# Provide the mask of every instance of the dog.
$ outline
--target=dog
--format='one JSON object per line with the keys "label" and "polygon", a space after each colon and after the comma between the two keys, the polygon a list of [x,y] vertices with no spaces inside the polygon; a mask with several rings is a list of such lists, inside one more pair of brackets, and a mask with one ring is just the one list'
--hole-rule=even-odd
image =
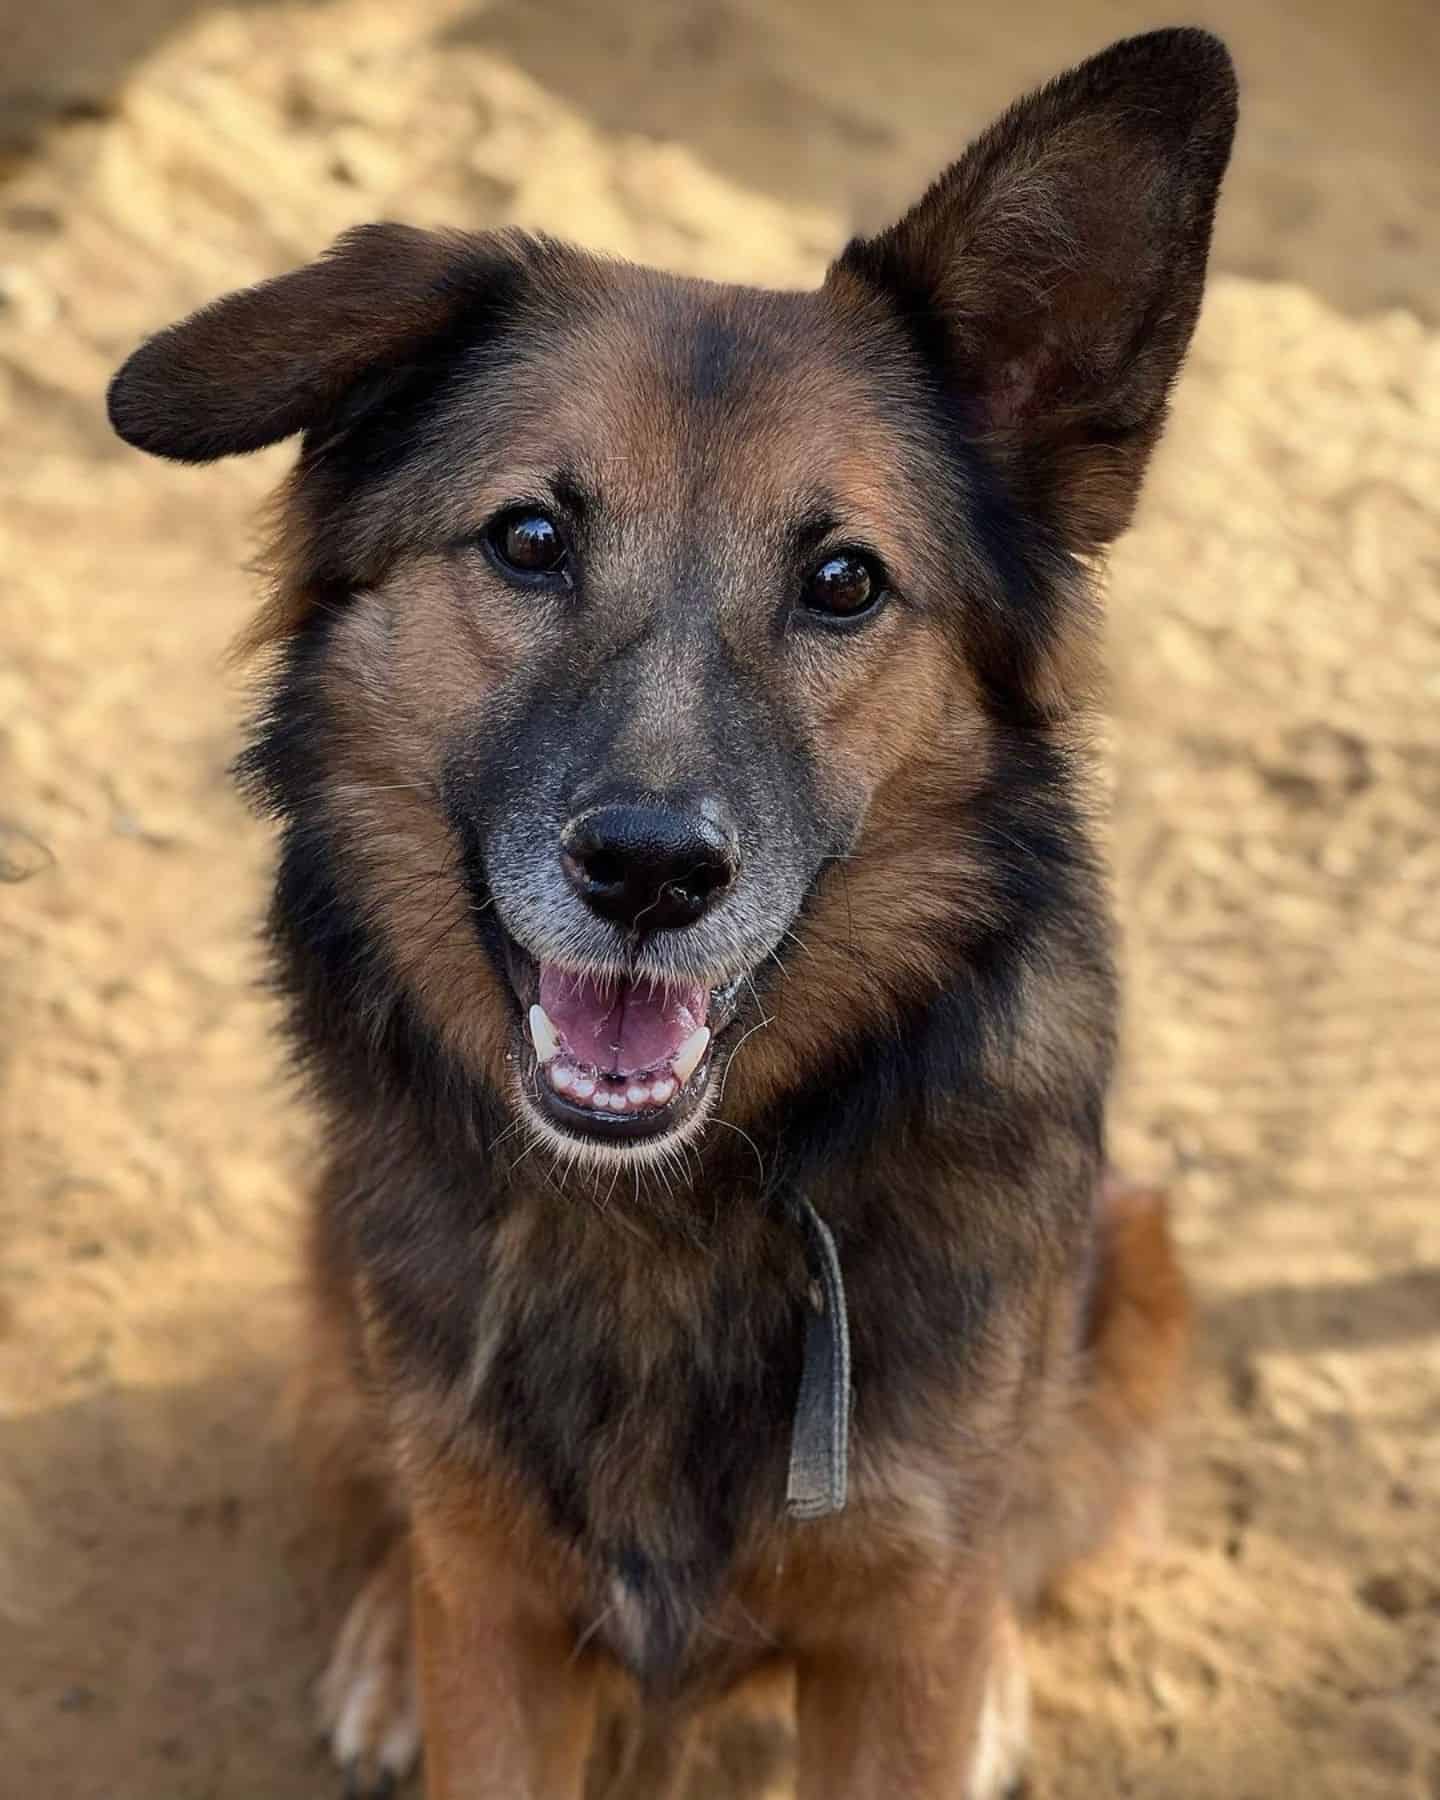
{"label": "dog", "polygon": [[675,278],[528,235],[360,227],[311,265],[223,299],[142,344],[111,383],[112,425],[134,447],[197,464],[301,436],[276,512],[271,597],[250,638],[267,671],[241,778],[281,835],[269,935],[297,1052],[324,1122],[327,1168],[312,1206],[302,1447],[374,1559],[322,1686],[325,1726],[354,1793],[387,1792],[421,1753],[433,1800],[680,1795],[714,1709],[758,1682],[791,1681],[798,1791],[806,1800],[993,1799],[1020,1780],[1028,1735],[1019,1614],[1148,1501],[1185,1345],[1187,1303],[1160,1198],[1107,1179],[1103,1144],[1116,992],[1090,782],[1099,556],[1128,523],[1196,318],[1237,105],[1232,62],[1216,38],[1183,28],[1126,39],[1011,107],[896,225],[845,247],[815,292],[770,292]]}

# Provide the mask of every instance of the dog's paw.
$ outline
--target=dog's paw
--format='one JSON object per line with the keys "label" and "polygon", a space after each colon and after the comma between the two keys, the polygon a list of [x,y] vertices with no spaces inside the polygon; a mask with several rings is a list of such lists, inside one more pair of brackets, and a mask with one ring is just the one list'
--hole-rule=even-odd
{"label": "dog's paw", "polygon": [[1022,1792],[1030,1742],[1030,1697],[1029,1682],[1019,1630],[1008,1612],[1000,1622],[986,1689],[967,1794],[970,1800],[1008,1800]]}
{"label": "dog's paw", "polygon": [[418,1695],[411,1634],[409,1548],[403,1539],[393,1547],[354,1600],[341,1629],[331,1661],[317,1688],[319,1728],[344,1776],[346,1800],[380,1800],[393,1794],[418,1760],[420,1745]]}

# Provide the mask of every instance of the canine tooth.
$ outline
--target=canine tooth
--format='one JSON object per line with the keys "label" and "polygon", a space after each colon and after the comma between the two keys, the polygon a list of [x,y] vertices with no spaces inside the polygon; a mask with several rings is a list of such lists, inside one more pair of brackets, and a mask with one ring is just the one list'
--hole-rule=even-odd
{"label": "canine tooth", "polygon": [[655,1103],[663,1104],[669,1101],[676,1091],[676,1083],[668,1077],[654,1082],[649,1090],[651,1098]]}
{"label": "canine tooth", "polygon": [[650,1092],[648,1086],[641,1084],[633,1084],[626,1091],[626,1097],[629,1103],[636,1106],[645,1104],[650,1098]]}
{"label": "canine tooth", "polygon": [[553,1087],[562,1092],[573,1090],[576,1084],[576,1076],[574,1071],[568,1067],[557,1062],[550,1069],[549,1078]]}
{"label": "canine tooth", "polygon": [[530,1008],[528,1018],[530,1030],[538,1061],[542,1065],[548,1064],[559,1051],[559,1033],[542,1006],[535,1004]]}
{"label": "canine tooth", "polygon": [[704,1055],[710,1041],[711,1033],[708,1027],[701,1026],[687,1039],[673,1060],[672,1068],[675,1079],[682,1086],[688,1081]]}
{"label": "canine tooth", "polygon": [[596,1082],[588,1076],[579,1075],[574,1078],[572,1092],[575,1097],[580,1100],[589,1101],[595,1093]]}

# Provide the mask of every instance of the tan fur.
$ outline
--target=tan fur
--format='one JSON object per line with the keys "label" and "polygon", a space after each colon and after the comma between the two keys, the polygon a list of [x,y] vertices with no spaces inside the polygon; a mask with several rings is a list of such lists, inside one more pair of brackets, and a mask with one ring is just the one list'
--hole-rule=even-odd
{"label": "tan fur", "polygon": [[[364,227],[310,266],[222,301],[141,346],[111,383],[110,419],[131,444],[195,463],[305,434],[270,547],[271,601],[246,642],[274,659],[245,772],[286,828],[271,929],[295,1035],[326,1111],[333,1169],[316,1202],[311,1359],[294,1395],[300,1434],[335,1529],[373,1559],[320,1692],[326,1730],[354,1776],[382,1787],[405,1773],[423,1729],[431,1800],[577,1800],[584,1790],[680,1800],[701,1715],[757,1677],[793,1682],[800,1800],[999,1800],[1022,1766],[1028,1709],[1016,1617],[1151,1503],[1186,1335],[1187,1308],[1159,1196],[1099,1182],[1114,1008],[1104,900],[1082,793],[1096,630],[1088,560],[1126,525],[1195,319],[1236,106],[1230,59],[1206,33],[1173,30],[1123,42],[1013,108],[890,230],[850,243],[813,295],[721,288],[598,260],[538,238]],[[856,1390],[849,1508],[799,1528],[782,1506],[811,1281],[793,1214],[801,1196],[829,1215],[845,1261]],[[644,1012],[708,1001],[705,1061],[669,1051],[678,1086],[575,1115],[527,1006],[575,967]],[[883,603],[843,617],[816,587],[819,558],[854,557]],[[540,511],[555,556],[509,555],[518,515]]]}
{"label": "tan fur", "polygon": [[[1023,1674],[996,1674],[993,1653],[1018,1657],[1009,1595],[1026,1607],[1063,1584],[1074,1566],[1099,1553],[1154,1496],[1185,1352],[1190,1312],[1159,1194],[1111,1177],[1084,1353],[1033,1406],[1043,1425],[1019,1470],[1000,1561],[955,1561],[944,1511],[947,1482],[878,1443],[856,1472],[866,1510],[812,1529],[799,1553],[759,1541],[750,1546],[729,1614],[714,1629],[751,1642],[734,1692],[716,1692],[706,1732],[723,1732],[732,1710],[789,1708],[788,1668],[797,1669],[799,1712],[810,1728],[800,1794],[830,1800],[841,1768],[852,1771],[845,1795],[948,1794],[951,1772],[983,1754],[1004,1758],[981,1730],[987,1683],[1001,1685],[988,1705],[1023,1709]],[[442,1416],[414,1396],[389,1411],[402,1424],[389,1453],[411,1495],[416,1620],[426,1707],[430,1800],[471,1800],[571,1792],[591,1748],[590,1800],[667,1800],[692,1750],[669,1740],[664,1715],[648,1732],[632,1723],[595,1735],[602,1710],[615,1721],[637,1718],[625,1678],[575,1639],[572,1621],[585,1607],[582,1577],[518,1492],[436,1459],[433,1447],[448,1431]],[[355,1493],[377,1497],[371,1527],[397,1529],[374,1485],[378,1439],[373,1416],[357,1395],[354,1354],[333,1319],[333,1269],[319,1277],[316,1333],[300,1437],[323,1454],[325,1496],[337,1522],[353,1530]],[[765,1654],[769,1637],[799,1646],[793,1666]],[[644,1312],[638,1291],[621,1316],[638,1322]],[[982,1512],[1003,1497],[975,1491]],[[990,1397],[997,1416],[1004,1411],[1003,1384]]]}
{"label": "tan fur", "polygon": [[[959,1440],[872,1443],[856,1468],[856,1510],[785,1550],[767,1538],[746,1542],[711,1629],[736,1647],[715,1669],[716,1696],[781,1640],[792,1648],[802,1729],[801,1795],[866,1796],[949,1794],[956,1769],[1003,1764],[988,1708],[998,1643],[1013,1657],[1010,1589],[1029,1599],[1067,1559],[1089,1552],[1150,1476],[1179,1317],[1160,1212],[1131,1205],[1106,1239],[1088,1356],[1078,1368],[1064,1347],[1079,1323],[1071,1306],[1044,1320],[1007,1317],[982,1401],[967,1416],[967,1440],[1003,1445],[1020,1411],[1044,1421],[1025,1454],[969,1481],[967,1538],[991,1544],[1003,1510],[1014,1520],[1003,1557],[959,1558],[952,1549]],[[726,1114],[741,1127],[860,1028],[872,1028],[942,979],[957,911],[983,929],[992,869],[959,825],[957,801],[985,781],[995,745],[974,679],[939,620],[894,613],[852,650],[785,670],[827,779],[866,800],[867,815],[853,854],[824,878],[773,1018],[744,1045],[727,1074]],[[505,602],[480,566],[427,556],[406,560],[354,600],[334,631],[324,690],[334,723],[326,791],[350,878],[411,992],[454,1055],[495,1083],[504,1081],[509,1038],[497,977],[469,927],[467,897],[431,784],[449,733],[509,672],[559,653],[554,623]],[[608,1697],[605,1661],[586,1643],[584,1582],[523,1498],[439,1453],[486,1374],[501,1322],[477,1319],[469,1381],[448,1403],[388,1368],[384,1335],[369,1341],[369,1377],[380,1384],[414,1547],[413,1599],[433,1800],[574,1792]],[[644,1256],[645,1218],[592,1212],[515,1210],[495,1237],[494,1285],[513,1294],[525,1271],[559,1257],[603,1271],[628,1380],[642,1383],[678,1344],[711,1275],[704,1250]],[[581,467],[617,511],[656,505],[652,458],[673,462],[663,440],[684,427],[676,397],[645,383],[621,338],[589,370],[584,408],[561,392],[529,394],[541,427],[496,421],[526,437],[510,492],[549,459]],[[1039,965],[1025,972],[1031,1030],[994,1075],[1012,1092],[1042,1101],[1098,1003],[1082,970]],[[727,510],[762,514],[802,453],[803,414],[757,420],[749,453],[715,474]],[[681,661],[657,668],[624,740],[635,766],[659,771],[698,694],[695,674]],[[679,1785],[690,1746],[662,1722],[610,1756],[619,1790],[661,1796]],[[598,1469],[590,1499],[600,1511],[624,1501],[647,1422],[631,1419]],[[907,545],[924,543],[923,503],[892,505],[884,539],[903,580]],[[880,506],[868,468],[900,453],[878,436],[856,457],[852,512]],[[631,590],[614,593],[618,633],[640,624],[645,568],[634,563]],[[728,1253],[783,1286],[757,1219],[753,1244],[731,1242]],[[640,1520],[655,1545],[668,1541],[664,1488]],[[735,653],[772,656],[736,618]],[[480,488],[464,507],[477,518],[506,497]],[[316,1404],[341,1383],[333,1368],[315,1383]],[[582,448],[600,418],[608,449]],[[358,1433],[370,1422],[358,1404],[348,1416]],[[329,1330],[320,1353],[335,1358],[340,1342]],[[1074,634],[1068,678],[1084,663]]]}
{"label": "tan fur", "polygon": [[1107,1181],[1099,1254],[1087,1339],[1068,1382],[1051,1397],[1052,1426],[1038,1441],[1044,1451],[1030,1460],[1010,1531],[1009,1561],[1013,1591],[1026,1606],[1061,1588],[1077,1566],[1120,1541],[1137,1550],[1130,1532],[1158,1506],[1168,1429],[1180,1392],[1190,1331],[1191,1306],[1172,1243],[1163,1195],[1112,1177]]}
{"label": "tan fur", "polygon": [[[752,619],[729,620],[735,650],[800,707],[817,762],[836,791],[865,801],[870,814],[856,851],[824,881],[805,948],[787,975],[786,1004],[736,1059],[726,1094],[739,1124],[855,1032],[932,989],[948,948],[942,929],[959,905],[983,925],[988,869],[955,822],[958,802],[986,776],[991,750],[980,694],[942,619],[894,611],[860,641],[779,667]],[[327,788],[358,887],[384,929],[388,947],[447,1045],[491,1081],[504,1081],[504,1051],[490,965],[466,925],[467,898],[454,863],[453,839],[436,808],[432,777],[449,733],[506,674],[564,653],[563,626],[508,598],[480,565],[431,556],[406,561],[347,607],[326,672],[326,699],[339,726]],[[665,505],[686,422],[687,395],[656,382],[647,341],[615,329],[602,343],[576,342],[558,383],[551,361],[516,380],[528,411],[487,422],[516,459],[502,486],[451,480],[475,522],[557,464],[580,469],[618,515],[644,521]],[[763,391],[741,456],[717,469],[702,503],[727,516],[763,518],[826,451],[839,508],[886,548],[902,588],[917,584],[933,527],[923,493],[887,491],[875,474],[903,459],[902,443],[866,410],[852,373],[821,348]],[[674,659],[652,667],[619,752],[659,786],[703,699],[696,672]],[[281,532],[273,557],[277,591],[253,642],[293,626],[319,598],[303,586],[303,536]],[[608,595],[618,635],[643,623],[649,571],[637,560]],[[835,443],[816,447],[817,417]],[[1068,693],[1074,707],[1089,697],[1082,683]],[[633,270],[637,287],[656,279]]]}

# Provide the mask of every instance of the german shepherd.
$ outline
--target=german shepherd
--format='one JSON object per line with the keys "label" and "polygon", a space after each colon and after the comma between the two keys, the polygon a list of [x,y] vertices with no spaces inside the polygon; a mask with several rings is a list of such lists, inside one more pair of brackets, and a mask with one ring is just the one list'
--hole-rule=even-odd
{"label": "german shepherd", "polygon": [[1127,524],[1196,317],[1237,100],[1229,55],[1197,29],[1127,39],[1012,107],[894,227],[850,243],[813,293],[728,288],[603,260],[547,238],[364,226],[310,265],[219,301],[142,345],[113,380],[109,416],[131,445],[198,463],[302,436],[277,512],[271,600],[252,636],[271,663],[242,778],[282,827],[270,932],[296,1044],[325,1121],[328,1169],[314,1200],[303,1448],[372,1530],[377,1555],[322,1686],[327,1732],[355,1793],[385,1792],[422,1751],[434,1800],[565,1800],[600,1791],[597,1744],[624,1792],[678,1796],[713,1704],[779,1668],[794,1682],[798,1792],[808,1800],[1002,1795],[1019,1779],[1028,1728],[1016,1613],[1148,1494],[1185,1333],[1185,1299],[1159,1199],[1106,1183],[1102,1139],[1115,1005],[1107,911],[1086,800],[1096,638],[1095,557]]}

